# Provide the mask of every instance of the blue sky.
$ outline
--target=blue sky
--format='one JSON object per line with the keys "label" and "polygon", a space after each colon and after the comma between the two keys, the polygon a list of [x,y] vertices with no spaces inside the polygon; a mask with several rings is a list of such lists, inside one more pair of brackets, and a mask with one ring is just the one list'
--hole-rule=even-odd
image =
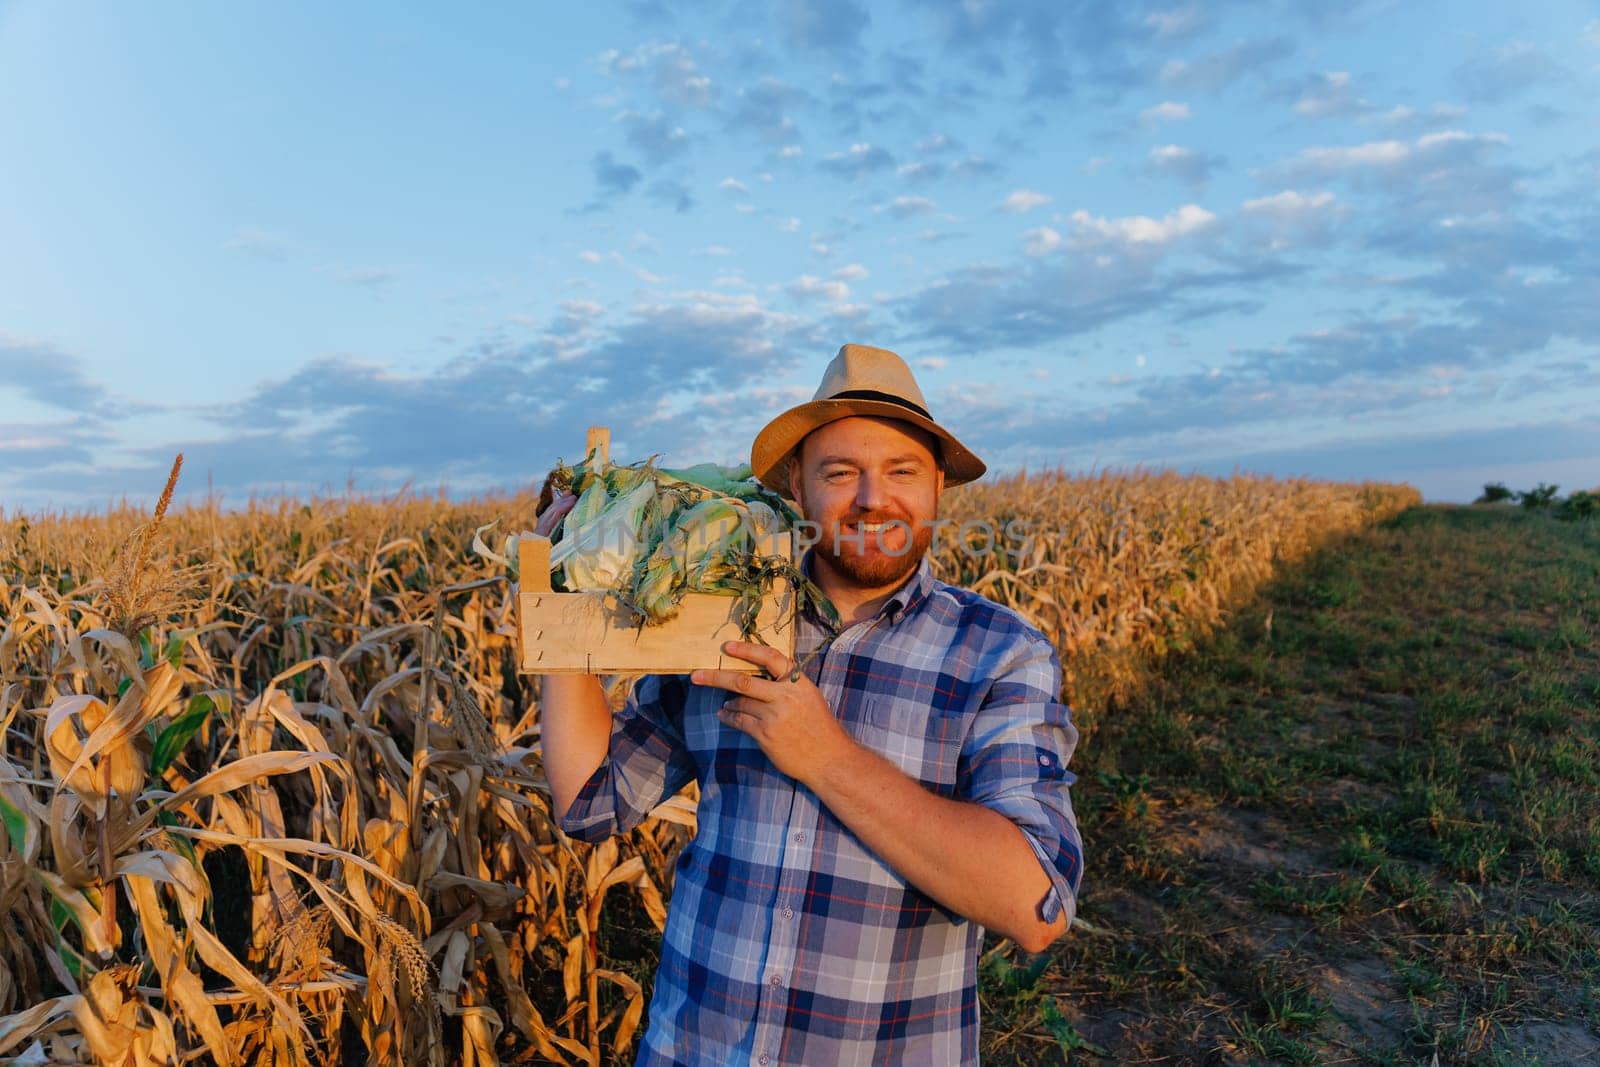
{"label": "blue sky", "polygon": [[827,359],[846,340],[894,347],[914,365],[935,414],[998,469],[1134,467],[1411,481],[1433,500],[1468,500],[1488,481],[1600,485],[1600,5],[1593,3],[1231,3],[933,0],[454,5],[265,3],[126,5],[0,1],[0,508],[73,510],[155,495],[175,450],[186,452],[185,488],[240,503],[253,493],[518,488],[580,450],[585,425],[610,423],[619,457],[738,460],[770,415],[811,395]]}

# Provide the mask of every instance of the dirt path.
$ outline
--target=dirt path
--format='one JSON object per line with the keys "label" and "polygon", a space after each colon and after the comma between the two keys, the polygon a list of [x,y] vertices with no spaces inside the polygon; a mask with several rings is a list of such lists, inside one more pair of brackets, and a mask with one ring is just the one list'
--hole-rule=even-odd
{"label": "dirt path", "polygon": [[1024,960],[989,959],[984,992],[986,1063],[1176,1063],[1569,1064],[1600,1061],[1600,543],[1600,524],[1572,524],[1510,510],[1423,508],[1338,546],[1276,581],[1193,655],[1167,665],[1136,707],[1078,711],[1088,726],[1076,790],[1088,855],[1082,915],[1088,921],[1037,967]]}

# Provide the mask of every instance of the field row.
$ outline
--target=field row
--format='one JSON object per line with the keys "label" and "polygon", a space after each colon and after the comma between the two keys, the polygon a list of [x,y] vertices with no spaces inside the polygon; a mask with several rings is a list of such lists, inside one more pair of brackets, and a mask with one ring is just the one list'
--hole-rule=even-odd
{"label": "field row", "polygon": [[[611,1062],[632,1045],[648,998],[649,973],[613,964],[607,895],[660,930],[675,856],[694,829],[691,798],[672,801],[638,831],[594,849],[572,843],[553,828],[539,760],[538,681],[514,674],[513,589],[503,573],[468,550],[475,527],[531,527],[532,497],[453,502],[424,499],[258,504],[240,512],[182,509],[153,524],[141,513],[0,520],[0,817],[0,1057],[31,1049],[60,1061],[164,1062],[205,1045],[218,1062]],[[1420,502],[1409,487],[1109,473],[1086,479],[1046,473],[960,488],[945,497],[955,536],[936,541],[937,573],[1020,610],[1055,642],[1086,745],[1100,716],[1137,691],[1144,665],[1210,630],[1278,565]]]}

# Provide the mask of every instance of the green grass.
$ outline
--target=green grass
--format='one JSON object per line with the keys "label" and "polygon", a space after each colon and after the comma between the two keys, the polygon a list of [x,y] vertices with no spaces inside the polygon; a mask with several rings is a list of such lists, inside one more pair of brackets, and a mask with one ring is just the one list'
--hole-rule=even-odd
{"label": "green grass", "polygon": [[1077,929],[1039,961],[992,959],[984,969],[984,1060],[998,1064],[1081,1062],[1376,1063],[1555,1063],[1562,1057],[1517,1034],[1524,1023],[1553,1022],[1600,1051],[1600,523],[1563,521],[1524,509],[1427,507],[1335,545],[1269,584],[1217,634],[1161,667],[1146,696],[1129,707],[1076,710],[1096,719],[1092,746],[1077,754],[1077,803],[1088,855],[1081,911],[1093,930]]}

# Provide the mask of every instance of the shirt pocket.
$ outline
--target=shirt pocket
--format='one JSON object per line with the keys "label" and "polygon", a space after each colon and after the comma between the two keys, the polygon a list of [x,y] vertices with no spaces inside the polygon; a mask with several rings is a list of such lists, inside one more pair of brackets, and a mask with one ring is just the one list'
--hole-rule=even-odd
{"label": "shirt pocket", "polygon": [[962,735],[959,722],[949,716],[940,714],[926,702],[894,696],[872,696],[864,701],[858,723],[848,724],[857,740],[893,763],[904,772],[941,795],[949,796],[954,792]]}

